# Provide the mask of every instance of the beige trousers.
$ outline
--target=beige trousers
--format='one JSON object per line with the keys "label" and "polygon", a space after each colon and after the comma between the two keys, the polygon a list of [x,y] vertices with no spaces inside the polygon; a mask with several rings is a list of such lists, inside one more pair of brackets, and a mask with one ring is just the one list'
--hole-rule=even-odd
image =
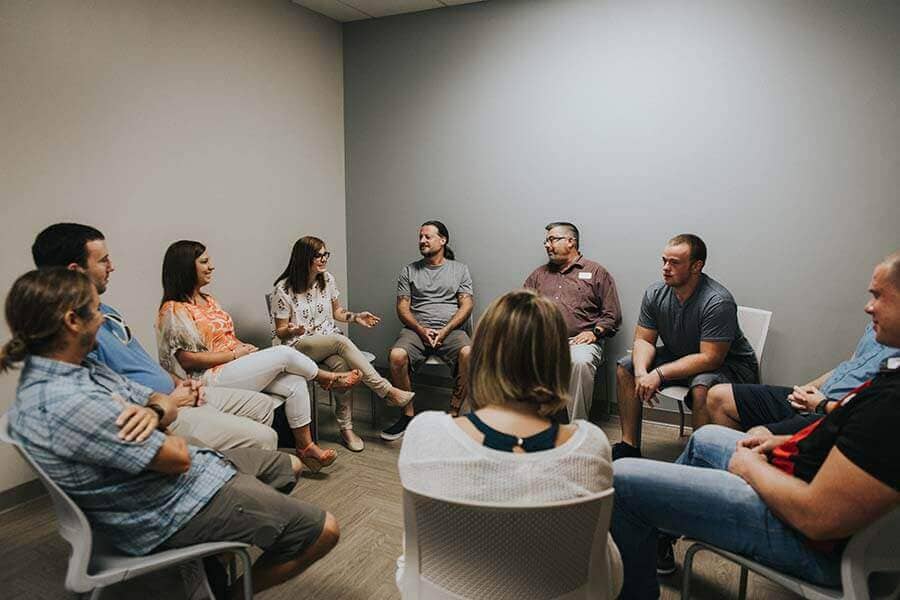
{"label": "beige trousers", "polygon": [[206,404],[198,407],[184,407],[179,409],[177,418],[167,429],[169,433],[190,439],[201,445],[218,450],[226,450],[236,448],[253,447],[273,450],[277,447],[277,434],[270,426],[273,419],[273,401],[268,395],[245,390],[219,387],[207,387],[205,396]]}
{"label": "beige trousers", "polygon": [[[323,363],[329,371],[342,372],[357,369],[363,373],[362,382],[380,397],[386,396],[392,386],[388,380],[381,376],[350,339],[345,336],[336,334],[328,335],[315,334],[302,336],[292,346],[318,363]],[[352,429],[352,394],[345,392],[335,392],[334,415],[341,429]]]}

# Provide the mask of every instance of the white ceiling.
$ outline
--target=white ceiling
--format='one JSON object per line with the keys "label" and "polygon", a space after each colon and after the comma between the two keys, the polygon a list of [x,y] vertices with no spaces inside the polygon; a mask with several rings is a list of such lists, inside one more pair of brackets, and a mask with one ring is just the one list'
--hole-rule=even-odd
{"label": "white ceiling", "polygon": [[347,22],[421,11],[483,1],[484,0],[291,0],[297,4],[341,22]]}

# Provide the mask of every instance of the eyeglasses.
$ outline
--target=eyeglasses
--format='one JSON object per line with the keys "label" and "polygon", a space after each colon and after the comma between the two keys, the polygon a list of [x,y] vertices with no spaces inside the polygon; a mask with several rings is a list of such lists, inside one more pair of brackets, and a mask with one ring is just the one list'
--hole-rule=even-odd
{"label": "eyeglasses", "polygon": [[574,238],[566,236],[546,236],[544,243],[550,243],[551,245],[559,241],[564,240],[570,240]]}
{"label": "eyeglasses", "polygon": [[121,341],[125,344],[129,344],[133,338],[132,333],[130,328],[120,316],[110,313],[105,314],[106,320],[115,325],[112,329],[112,333]]}
{"label": "eyeglasses", "polygon": [[325,252],[320,252],[314,255],[314,259],[318,260],[322,260],[326,261],[330,258],[331,254],[331,253],[327,251]]}

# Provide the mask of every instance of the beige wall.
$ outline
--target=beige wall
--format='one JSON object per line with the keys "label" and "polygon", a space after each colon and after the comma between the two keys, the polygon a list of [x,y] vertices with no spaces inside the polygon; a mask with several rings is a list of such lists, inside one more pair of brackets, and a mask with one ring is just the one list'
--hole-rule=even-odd
{"label": "beige wall", "polygon": [[[162,1],[112,0],[72,3],[47,0],[4,0],[0,5],[0,197],[2,204],[2,252],[0,256],[0,285],[3,297],[14,278],[31,267],[29,248],[36,232],[51,222],[70,220],[93,224],[105,232],[116,269],[104,300],[123,311],[141,342],[155,355],[153,320],[160,293],[160,264],[165,247],[175,239],[190,238],[206,242],[217,268],[212,290],[234,315],[240,336],[260,343],[265,337],[266,324],[262,296],[287,260],[291,243],[302,234],[315,233],[325,238],[333,252],[331,270],[346,291],[344,168],[341,29],[338,24],[283,0],[174,0]],[[0,446],[0,492],[33,478],[8,446]],[[0,412],[13,402],[16,375],[0,376]],[[0,324],[0,340],[9,339],[5,323]]]}

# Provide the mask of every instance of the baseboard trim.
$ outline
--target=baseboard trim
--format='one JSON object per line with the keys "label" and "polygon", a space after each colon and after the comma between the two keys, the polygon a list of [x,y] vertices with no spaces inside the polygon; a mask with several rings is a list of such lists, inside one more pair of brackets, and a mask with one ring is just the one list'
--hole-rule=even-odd
{"label": "baseboard trim", "polygon": [[0,493],[0,513],[4,512],[26,502],[40,497],[46,495],[46,490],[39,480],[35,479],[4,491]]}

